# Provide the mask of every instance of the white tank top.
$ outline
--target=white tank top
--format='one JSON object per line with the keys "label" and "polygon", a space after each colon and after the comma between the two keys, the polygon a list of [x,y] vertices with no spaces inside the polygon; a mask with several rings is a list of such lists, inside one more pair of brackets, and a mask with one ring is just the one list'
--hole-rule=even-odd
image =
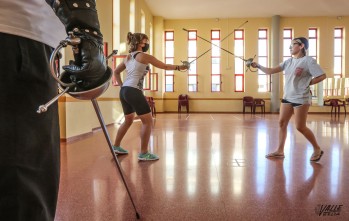
{"label": "white tank top", "polygon": [[67,37],[64,26],[60,21],[53,11],[51,7],[43,0],[0,0],[0,32],[24,37],[38,41],[48,45],[54,48],[58,46],[59,42]]}
{"label": "white tank top", "polygon": [[143,53],[142,52],[136,51],[130,53],[130,57],[129,59],[125,58],[124,63],[126,67],[127,74],[123,83],[123,86],[127,86],[136,88],[140,90],[143,90],[143,86],[144,78],[148,72],[149,68],[148,64],[144,64],[139,62],[135,59],[135,54],[139,53]]}

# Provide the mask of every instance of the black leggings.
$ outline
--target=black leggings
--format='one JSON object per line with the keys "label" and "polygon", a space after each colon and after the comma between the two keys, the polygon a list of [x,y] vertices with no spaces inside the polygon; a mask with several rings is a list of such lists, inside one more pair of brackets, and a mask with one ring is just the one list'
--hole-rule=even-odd
{"label": "black leggings", "polygon": [[0,134],[0,220],[6,220],[17,221],[21,220],[50,221],[54,220],[58,195],[60,164],[60,149],[58,107],[57,102],[51,105],[47,112],[41,114],[35,113],[40,104],[44,104],[58,94],[57,84],[50,74],[49,65],[49,59],[52,52],[52,48],[42,43],[25,38],[7,34],[0,33]]}
{"label": "black leggings", "polygon": [[127,115],[136,112],[138,116],[146,114],[151,112],[149,105],[144,95],[141,90],[131,87],[126,86],[121,88],[120,93],[120,99],[122,106],[124,114]]}

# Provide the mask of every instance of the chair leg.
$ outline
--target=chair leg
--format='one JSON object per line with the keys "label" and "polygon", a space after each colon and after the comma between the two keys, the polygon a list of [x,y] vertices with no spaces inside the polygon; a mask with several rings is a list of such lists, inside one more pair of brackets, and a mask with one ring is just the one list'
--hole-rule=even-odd
{"label": "chair leg", "polygon": [[343,106],[344,107],[345,117],[346,115],[346,108],[347,107]]}

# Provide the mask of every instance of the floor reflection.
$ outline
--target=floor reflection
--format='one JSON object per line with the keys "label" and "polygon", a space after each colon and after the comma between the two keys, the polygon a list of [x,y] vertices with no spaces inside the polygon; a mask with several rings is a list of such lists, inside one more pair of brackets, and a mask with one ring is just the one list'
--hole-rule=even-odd
{"label": "floor reflection", "polygon": [[[262,117],[246,114],[158,114],[150,142],[151,150],[160,156],[160,160],[155,162],[138,162],[137,155],[140,142],[139,137],[140,123],[135,123],[124,139],[123,147],[129,150],[129,156],[117,156],[123,170],[130,190],[143,220],[172,220],[258,220],[262,217],[269,217],[265,220],[286,220],[290,217],[297,217],[297,220],[319,220],[314,211],[318,205],[327,203],[349,205],[348,170],[349,124],[346,118],[334,119],[327,115],[310,114],[307,123],[314,133],[325,153],[320,162],[312,164],[309,160],[313,151],[307,140],[295,129],[292,118],[288,130],[288,135],[285,146],[285,159],[270,160],[265,158],[265,154],[276,149],[278,142],[278,115],[266,115]],[[61,145],[62,163],[61,185],[56,219],[61,221],[70,220],[135,220],[134,211],[108,148],[103,133],[99,131],[84,139]],[[337,220],[349,220],[348,210],[344,210]],[[115,136],[118,125],[108,127],[111,138]]]}

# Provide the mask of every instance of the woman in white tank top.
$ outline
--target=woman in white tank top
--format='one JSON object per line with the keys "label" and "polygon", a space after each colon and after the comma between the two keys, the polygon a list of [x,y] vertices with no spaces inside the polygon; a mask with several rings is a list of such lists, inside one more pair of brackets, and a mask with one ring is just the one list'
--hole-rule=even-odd
{"label": "woman in white tank top", "polygon": [[[113,76],[113,83],[121,86],[120,95],[120,99],[123,109],[125,117],[125,121],[120,127],[117,133],[113,148],[116,154],[126,154],[129,152],[120,146],[122,139],[132,124],[135,116],[135,111],[142,121],[141,138],[141,149],[138,155],[138,159],[142,161],[157,160],[160,158],[153,153],[149,153],[148,145],[151,133],[152,123],[152,118],[151,111],[143,93],[143,81],[145,76],[149,71],[149,64],[151,64],[158,68],[166,70],[185,70],[189,67],[185,65],[178,65],[166,64],[160,61],[153,56],[146,53],[149,48],[149,39],[147,35],[140,33],[133,33],[129,32],[127,36],[127,41],[130,48],[129,51],[130,54],[125,58],[124,62],[118,65],[115,70]],[[127,73],[124,82],[121,79],[120,75],[125,69]]]}

